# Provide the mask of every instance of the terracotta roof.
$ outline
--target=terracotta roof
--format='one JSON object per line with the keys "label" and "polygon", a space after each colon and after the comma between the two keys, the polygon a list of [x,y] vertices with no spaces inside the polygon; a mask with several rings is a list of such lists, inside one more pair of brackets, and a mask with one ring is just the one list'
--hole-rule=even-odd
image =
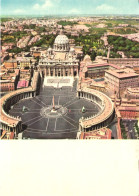
{"label": "terracotta roof", "polygon": [[128,110],[139,112],[139,106],[130,106],[126,105],[128,106],[120,106],[118,107],[119,111],[125,110],[123,111],[130,111]]}
{"label": "terracotta roof", "polygon": [[88,68],[99,67],[108,66],[112,67],[116,69],[120,69],[120,67],[116,65],[112,64],[105,63],[107,64],[91,64],[87,66]]}
{"label": "terracotta roof", "polygon": [[111,139],[111,135],[112,131],[110,129],[106,128],[102,128],[100,129],[88,132],[81,132],[80,140],[81,139]]}
{"label": "terracotta roof", "polygon": [[28,84],[29,82],[25,80],[22,80],[18,82],[17,88],[29,87],[28,86]]}

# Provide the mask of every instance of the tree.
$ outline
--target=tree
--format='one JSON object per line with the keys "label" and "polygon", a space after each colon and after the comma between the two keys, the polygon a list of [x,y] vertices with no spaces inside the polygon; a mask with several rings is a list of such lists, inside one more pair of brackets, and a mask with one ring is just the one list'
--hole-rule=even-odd
{"label": "tree", "polygon": [[91,59],[92,61],[95,60],[96,56],[96,52],[93,50],[91,54]]}

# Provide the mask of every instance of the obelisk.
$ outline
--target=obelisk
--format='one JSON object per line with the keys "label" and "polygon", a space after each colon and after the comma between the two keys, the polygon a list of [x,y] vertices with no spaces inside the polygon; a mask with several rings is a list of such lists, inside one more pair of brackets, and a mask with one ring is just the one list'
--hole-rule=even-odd
{"label": "obelisk", "polygon": [[53,111],[55,111],[55,106],[54,99],[54,95],[53,97]]}

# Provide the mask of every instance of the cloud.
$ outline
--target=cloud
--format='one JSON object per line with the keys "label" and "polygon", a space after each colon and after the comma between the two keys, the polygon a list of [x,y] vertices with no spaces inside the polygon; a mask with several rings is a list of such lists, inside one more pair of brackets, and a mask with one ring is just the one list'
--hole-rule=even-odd
{"label": "cloud", "polygon": [[79,14],[80,12],[78,9],[74,8],[70,10],[69,9],[69,14]]}
{"label": "cloud", "polygon": [[21,9],[18,9],[14,10],[15,15],[16,14],[20,14],[25,13],[25,10]]}
{"label": "cloud", "polygon": [[33,9],[40,9],[40,5],[38,3],[33,5]]}
{"label": "cloud", "polygon": [[62,0],[52,0],[54,1],[50,0],[43,0],[43,3],[41,4],[37,3],[33,5],[33,9],[39,10],[39,9],[43,10],[47,10],[49,8],[54,7],[57,5],[55,4],[59,2]]}
{"label": "cloud", "polygon": [[116,11],[116,8],[112,6],[106,4],[102,4],[102,5],[96,7],[97,12],[98,11],[101,11],[107,13],[105,12],[110,12],[113,11],[111,12]]}

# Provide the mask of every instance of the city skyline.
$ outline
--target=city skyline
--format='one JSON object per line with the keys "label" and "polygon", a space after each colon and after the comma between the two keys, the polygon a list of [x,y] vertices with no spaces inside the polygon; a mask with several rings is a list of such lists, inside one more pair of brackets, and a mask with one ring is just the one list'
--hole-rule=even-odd
{"label": "city skyline", "polygon": [[98,0],[100,1],[94,0],[88,0],[84,1],[78,0],[49,0],[20,0],[22,1],[14,0],[15,1],[7,0],[2,0],[1,5],[1,15],[5,15],[6,16],[11,15],[15,16],[22,15],[31,15],[35,16],[50,15],[83,15],[90,14],[94,15],[109,14],[118,14],[122,15],[127,14],[133,14],[135,15],[139,13],[139,4],[137,0],[128,0],[127,4],[127,0],[123,0],[122,2],[119,0],[115,1],[111,0]]}

